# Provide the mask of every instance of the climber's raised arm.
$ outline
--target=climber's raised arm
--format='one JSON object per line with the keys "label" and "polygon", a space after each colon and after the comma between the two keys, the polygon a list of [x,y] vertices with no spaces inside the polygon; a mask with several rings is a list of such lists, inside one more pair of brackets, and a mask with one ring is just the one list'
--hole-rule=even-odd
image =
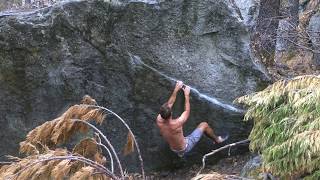
{"label": "climber's raised arm", "polygon": [[177,119],[180,125],[182,125],[188,120],[190,113],[190,87],[188,86],[184,86],[183,91],[184,91],[185,99],[185,109],[184,111],[178,119]]}
{"label": "climber's raised arm", "polygon": [[170,108],[172,108],[172,107],[175,102],[178,91],[182,88],[183,84],[183,82],[181,81],[177,81],[177,82],[172,94],[169,99],[167,103]]}

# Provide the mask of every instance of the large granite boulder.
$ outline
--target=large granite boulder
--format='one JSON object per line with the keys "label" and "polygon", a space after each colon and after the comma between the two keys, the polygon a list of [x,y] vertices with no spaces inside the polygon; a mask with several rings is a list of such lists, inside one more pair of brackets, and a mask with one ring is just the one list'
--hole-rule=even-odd
{"label": "large granite boulder", "polygon": [[[230,142],[246,138],[250,126],[242,121],[243,111],[231,104],[234,98],[254,91],[262,85],[264,77],[251,60],[249,54],[249,36],[245,26],[236,17],[227,2],[222,0],[205,0],[171,1],[152,2],[129,2],[77,1],[57,4],[52,7],[30,12],[0,15],[0,98],[2,102],[0,106],[1,139],[0,150],[2,157],[7,154],[17,155],[18,143],[23,140],[28,131],[48,120],[55,118],[71,105],[78,102],[84,94],[90,94],[101,105],[112,109],[127,121],[138,138],[147,170],[168,167],[179,164],[179,158],[172,153],[161,137],[155,123],[155,119],[160,105],[167,100],[175,84],[174,80],[179,79],[192,86],[191,101],[191,116],[185,127],[185,134],[190,133],[200,121],[206,121],[215,128],[216,133],[230,132]],[[126,131],[115,118],[107,117],[105,124],[101,128],[111,139],[120,154],[126,138]],[[200,162],[200,155],[217,147],[204,137],[189,158],[191,163]],[[123,158],[130,170],[139,166],[134,155]],[[183,95],[178,96],[175,108],[176,116],[183,111]]]}

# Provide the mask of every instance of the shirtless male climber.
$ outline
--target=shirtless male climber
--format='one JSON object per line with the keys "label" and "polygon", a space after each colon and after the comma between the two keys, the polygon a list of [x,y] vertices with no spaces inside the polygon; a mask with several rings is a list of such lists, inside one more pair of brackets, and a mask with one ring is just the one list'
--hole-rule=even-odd
{"label": "shirtless male climber", "polygon": [[[166,141],[169,145],[172,151],[176,153],[179,157],[183,157],[187,153],[196,145],[204,133],[208,137],[213,140],[213,143],[220,143],[226,140],[228,137],[215,136],[213,129],[209,126],[207,122],[201,122],[197,127],[191,134],[184,138],[183,130],[183,126],[188,119],[189,118],[190,110],[189,96],[190,92],[190,87],[183,85],[182,81],[178,81],[172,94],[168,101],[160,107],[160,111],[157,117],[156,121],[159,128],[161,134]],[[175,102],[177,94],[180,89],[184,90],[185,102],[185,109],[181,116],[173,120],[172,113],[172,107]]]}

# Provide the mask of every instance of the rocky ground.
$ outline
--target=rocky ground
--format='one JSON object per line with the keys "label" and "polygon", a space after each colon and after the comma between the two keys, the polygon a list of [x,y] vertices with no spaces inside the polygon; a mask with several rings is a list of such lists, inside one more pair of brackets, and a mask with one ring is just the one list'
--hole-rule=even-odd
{"label": "rocky ground", "polygon": [[[242,155],[232,156],[228,158],[222,159],[215,164],[211,164],[207,165],[200,175],[196,175],[201,167],[200,163],[192,166],[193,167],[187,167],[176,170],[168,171],[156,172],[148,174],[147,177],[148,180],[185,180],[189,179],[196,180],[211,180],[230,179],[228,180],[244,179],[240,177],[241,171],[245,164],[253,157],[251,153],[247,153]],[[135,175],[130,179],[139,179],[140,175]]]}

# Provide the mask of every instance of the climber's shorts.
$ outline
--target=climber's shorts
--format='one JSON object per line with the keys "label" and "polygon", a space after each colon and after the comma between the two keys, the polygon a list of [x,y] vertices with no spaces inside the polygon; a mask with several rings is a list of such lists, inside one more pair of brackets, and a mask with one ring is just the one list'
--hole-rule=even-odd
{"label": "climber's shorts", "polygon": [[198,128],[196,128],[191,134],[186,137],[185,138],[186,146],[184,150],[176,151],[178,150],[171,150],[174,152],[180,157],[182,157],[187,153],[191,151],[194,146],[198,143],[201,138],[203,134],[202,130]]}

